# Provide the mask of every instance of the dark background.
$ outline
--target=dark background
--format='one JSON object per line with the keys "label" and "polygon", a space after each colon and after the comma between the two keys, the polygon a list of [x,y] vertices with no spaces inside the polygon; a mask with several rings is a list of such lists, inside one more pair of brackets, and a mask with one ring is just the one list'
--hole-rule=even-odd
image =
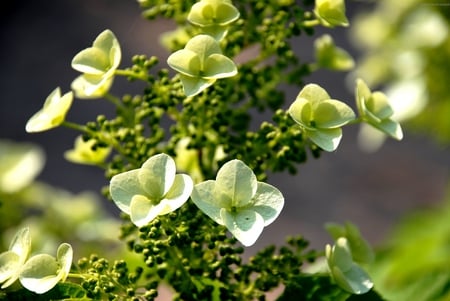
{"label": "dark background", "polygon": [[[20,141],[30,141],[41,145],[47,153],[47,163],[39,179],[74,192],[86,190],[98,191],[101,186],[107,184],[102,171],[92,167],[72,164],[64,160],[62,153],[73,147],[73,142],[78,133],[62,128],[35,134],[26,134],[24,127],[30,116],[40,109],[47,95],[59,85],[64,93],[70,90],[70,83],[79,74],[70,67],[71,58],[80,50],[90,46],[95,37],[107,27],[116,34],[122,47],[123,56],[121,67],[129,66],[132,54],[157,55],[163,63],[168,55],[158,43],[158,35],[173,26],[169,21],[150,22],[143,19],[138,3],[132,0],[63,0],[29,1],[2,0],[0,24],[0,137]],[[270,182],[279,188],[286,197],[286,205],[279,219],[265,230],[255,248],[270,242],[282,242],[285,235],[303,233],[318,248],[331,241],[323,229],[323,223],[330,221],[342,222],[348,220],[357,224],[372,243],[380,243],[395,222],[411,209],[431,206],[443,199],[449,176],[449,161],[448,150],[439,148],[427,138],[412,135],[406,130],[403,142],[388,141],[378,153],[370,154],[360,151],[356,144],[357,127],[344,127],[344,137],[338,150],[333,153],[325,153],[320,160],[311,159],[299,168],[299,173],[294,177],[283,174],[272,175]],[[94,118],[99,114],[111,115],[113,106],[105,100],[82,100],[76,99],[66,120],[83,123]],[[344,84],[345,74],[322,71],[306,80],[324,86],[332,97],[353,104],[353,93],[349,92]],[[304,62],[312,60],[312,38],[303,36],[294,42]],[[347,40],[348,30],[340,28],[331,32],[339,45],[357,55]],[[139,92],[139,85],[117,80],[112,92],[122,93]],[[349,1],[347,5],[349,16],[361,9],[371,9],[370,4]],[[299,90],[287,90],[288,99],[294,99]],[[110,207],[114,214],[118,215],[118,208]],[[317,33],[328,31],[320,28]]]}

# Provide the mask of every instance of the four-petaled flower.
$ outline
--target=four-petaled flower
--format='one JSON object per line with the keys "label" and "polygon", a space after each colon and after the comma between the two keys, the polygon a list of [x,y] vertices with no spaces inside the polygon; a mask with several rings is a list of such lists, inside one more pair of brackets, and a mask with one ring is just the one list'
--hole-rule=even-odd
{"label": "four-petaled flower", "polygon": [[111,151],[111,147],[104,147],[96,145],[96,139],[91,139],[84,141],[83,136],[78,136],[75,141],[74,149],[69,150],[64,153],[64,156],[67,160],[75,163],[93,165],[102,163],[104,161]]}
{"label": "four-petaled flower", "polygon": [[125,213],[130,215],[131,220],[136,226],[141,227],[145,225],[159,215],[167,214],[179,208],[188,200],[193,188],[193,182],[190,176],[183,174],[176,174],[176,168],[174,160],[169,156],[165,154],[159,154],[151,157],[139,168],[116,175],[111,179],[110,188],[110,192],[113,200],[118,207]]}
{"label": "four-petaled flower", "polygon": [[343,289],[353,294],[363,294],[369,291],[373,287],[373,283],[368,275],[354,260],[352,256],[352,251],[349,245],[347,238],[343,237],[338,238],[333,246],[326,245],[326,257],[330,273],[335,282]]}
{"label": "four-petaled flower", "polygon": [[371,91],[362,79],[357,79],[356,84],[356,89],[355,93],[357,106],[361,119],[384,133],[397,140],[401,140],[403,137],[403,133],[399,123],[391,119],[394,112],[388,101],[386,95],[380,91],[372,92]]}
{"label": "four-petaled flower", "polygon": [[193,5],[189,13],[187,18],[189,22],[201,28],[203,32],[212,36],[217,40],[221,40],[226,35],[228,26],[239,18],[240,14],[238,10],[233,5],[230,0],[201,0]]}
{"label": "four-petaled flower", "polygon": [[253,245],[262,232],[264,227],[272,223],[279,216],[284,204],[284,198],[281,192],[271,185],[257,181],[256,177],[252,170],[240,160],[232,160],[223,165],[220,169],[217,174],[216,180],[209,180],[195,185],[191,198],[198,208],[220,225],[224,225],[233,235],[238,240],[245,246],[249,246]]}
{"label": "four-petaled flower", "polygon": [[121,59],[121,49],[118,41],[114,34],[109,30],[106,30],[100,33],[93,43],[92,47],[87,48],[79,52],[73,59],[71,65],[76,70],[83,73],[73,81],[71,86],[75,93],[76,97],[81,98],[98,98],[103,96],[109,89],[113,82],[114,74],[120,63]]}
{"label": "four-petaled flower", "polygon": [[73,251],[71,245],[63,242],[58,248],[56,258],[47,254],[39,254],[32,257],[26,262],[20,274],[20,282],[25,288],[38,294],[42,294],[52,289],[57,284],[66,280],[71,268],[73,256]]}
{"label": "four-petaled flower", "polygon": [[302,128],[305,135],[320,147],[326,151],[333,151],[337,148],[342,137],[342,131],[341,127],[355,118],[355,114],[349,106],[342,102],[337,100],[331,99],[327,92],[322,88],[315,84],[308,84],[301,90],[296,99],[292,104],[288,111],[290,115]]}
{"label": "four-petaled flower", "polygon": [[346,16],[345,0],[315,0],[315,7],[314,12],[319,20],[323,25],[328,27],[343,26],[345,27],[349,25],[349,22]]}
{"label": "four-petaled flower", "polygon": [[202,34],[196,36],[189,40],[184,49],[177,51],[170,55],[167,61],[170,67],[180,73],[180,78],[183,85],[184,91],[187,96],[192,96],[199,93],[214,83],[218,79],[229,77],[233,76],[237,74],[237,68],[233,61],[224,55],[223,55],[218,42],[211,36]]}
{"label": "four-petaled flower", "polygon": [[324,34],[324,35],[316,39],[314,43],[316,60],[318,67],[332,69],[330,70],[345,71],[351,69],[354,65],[354,60],[349,54],[349,53],[335,45],[332,37],[328,34]]}
{"label": "four-petaled flower", "polygon": [[43,108],[33,115],[28,121],[26,125],[26,131],[30,133],[33,132],[38,132],[48,130],[56,127],[63,123],[65,119],[67,113],[72,103],[73,99],[73,93],[69,92],[65,94],[61,97],[61,91],[58,86],[47,98],[43,106]]}
{"label": "four-petaled flower", "polygon": [[16,233],[10,245],[9,250],[0,254],[0,283],[3,283],[1,287],[3,289],[9,286],[15,282],[19,277],[22,269],[30,253],[31,245],[31,241],[30,237],[29,228],[23,228]]}

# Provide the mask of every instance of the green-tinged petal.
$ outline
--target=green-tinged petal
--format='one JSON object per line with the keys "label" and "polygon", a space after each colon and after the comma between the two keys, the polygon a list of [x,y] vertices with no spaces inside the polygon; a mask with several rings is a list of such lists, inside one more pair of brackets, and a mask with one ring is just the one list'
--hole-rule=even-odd
{"label": "green-tinged petal", "polygon": [[342,137],[342,128],[335,128],[333,129],[322,129],[314,131],[306,130],[306,134],[313,142],[324,150],[330,152],[336,150],[339,144]]}
{"label": "green-tinged petal", "polygon": [[301,97],[297,97],[297,98],[291,105],[288,110],[289,115],[293,118],[294,122],[295,121],[302,126],[309,129],[314,129],[314,126],[310,125],[313,118],[312,106],[309,100],[305,98]]}
{"label": "green-tinged petal", "polygon": [[27,289],[38,294],[42,294],[48,291],[54,287],[61,279],[57,274],[60,268],[59,264],[55,258],[49,255],[45,254],[40,254],[32,257],[27,261],[22,270],[19,278],[22,285]]}
{"label": "green-tinged petal", "polygon": [[193,188],[193,182],[190,176],[183,174],[176,174],[172,187],[170,189],[164,197],[160,204],[166,204],[167,210],[160,213],[161,214],[166,214],[175,210],[182,206],[189,198],[192,192]]}
{"label": "green-tinged petal", "polygon": [[128,214],[130,214],[130,205],[132,198],[136,195],[145,195],[145,191],[141,187],[138,178],[139,169],[133,170],[118,174],[112,177],[110,184],[110,193],[112,198],[114,202],[119,208],[119,209]]}
{"label": "green-tinged petal", "polygon": [[258,182],[256,194],[253,198],[253,205],[250,209],[256,211],[260,215],[261,215],[264,221],[264,226],[267,226],[273,222],[279,215],[284,205],[284,198],[282,194],[278,189],[271,185],[262,182]]}
{"label": "green-tinged petal", "polygon": [[141,186],[144,191],[146,191],[146,195],[153,201],[158,201],[158,202],[162,199],[172,186],[174,182],[176,172],[176,168],[174,160],[169,156],[165,154],[158,154],[150,158],[144,163],[139,171],[138,175],[138,179]]}
{"label": "green-tinged petal", "polygon": [[337,266],[332,269],[333,278],[340,287],[349,292],[353,294],[362,294],[366,293],[373,287],[373,283],[368,274],[356,264],[353,264],[352,268],[343,273]]}
{"label": "green-tinged petal", "polygon": [[73,250],[70,244],[66,243],[62,243],[58,248],[57,253],[57,260],[59,264],[60,267],[58,272],[58,276],[60,279],[63,283],[66,279],[70,271],[72,263],[73,257]]}
{"label": "green-tinged petal", "polygon": [[241,242],[245,246],[250,246],[254,244],[262,232],[264,227],[264,220],[262,216],[258,213],[254,211],[250,210],[243,210],[236,213],[231,213],[225,209],[221,209],[221,216],[224,224],[227,228],[237,240]]}
{"label": "green-tinged petal", "polygon": [[226,208],[230,207],[228,203],[224,204],[220,202],[214,192],[215,181],[209,180],[195,185],[191,195],[191,198],[195,205],[204,213],[217,223],[224,226],[224,222],[220,213],[222,208],[226,207]]}
{"label": "green-tinged petal", "polygon": [[193,77],[180,74],[180,79],[182,83],[184,91],[184,92],[188,97],[190,96],[194,96],[198,94],[213,84],[216,80],[217,79],[206,79],[198,77]]}
{"label": "green-tinged petal", "polygon": [[28,121],[26,125],[26,131],[31,133],[32,132],[38,132],[43,131],[59,126],[65,119],[65,117],[72,103],[73,99],[73,93],[69,92],[65,94],[61,97],[61,92],[59,87],[52,91],[52,92],[47,98],[42,109],[33,115]]}
{"label": "green-tinged petal", "polygon": [[36,177],[41,171],[45,163],[45,152],[37,145],[33,144],[0,139],[0,156],[1,160],[0,169],[0,191],[6,193],[14,193],[28,186]]}
{"label": "green-tinged petal", "polygon": [[308,84],[300,91],[297,97],[298,98],[304,98],[308,100],[313,103],[318,103],[321,101],[330,99],[330,97],[326,90],[316,84]]}
{"label": "green-tinged petal", "polygon": [[330,99],[321,101],[317,106],[314,111],[314,120],[317,128],[321,128],[326,129],[339,127],[344,125],[355,118],[355,114],[351,108],[346,104],[342,102],[337,100]]}
{"label": "green-tinged petal", "polygon": [[202,32],[213,37],[215,40],[220,41],[227,35],[229,26],[219,25],[209,25],[201,28]]}
{"label": "green-tinged petal", "polygon": [[20,257],[20,264],[23,264],[29,256],[31,248],[31,239],[29,230],[28,226],[24,228],[20,229],[15,235],[10,245],[9,250],[19,255]]}
{"label": "green-tinged petal", "polygon": [[130,216],[131,220],[137,227],[141,227],[147,224],[157,216],[158,216],[159,212],[157,209],[161,209],[162,208],[155,208],[157,204],[143,195],[136,195],[132,197],[130,205]]}
{"label": "green-tinged petal", "polygon": [[[20,258],[18,254],[11,251],[7,251],[0,254],[0,283],[6,282],[0,287],[3,289],[7,287],[16,281],[19,275],[19,271],[22,265],[20,262]],[[4,281],[8,280],[7,282]]]}
{"label": "green-tinged petal", "polygon": [[109,57],[108,53],[105,53],[102,49],[96,48],[91,47],[83,50],[74,57],[72,61],[72,68],[80,72],[89,74],[98,75],[102,75],[108,70],[110,66]]}
{"label": "green-tinged petal", "polygon": [[367,241],[363,238],[358,228],[354,225],[348,222],[345,225],[345,229],[346,235],[345,235],[348,240],[352,255],[353,260],[358,263],[365,264],[371,263],[374,259],[375,255],[371,247]]}
{"label": "green-tinged petal", "polygon": [[326,34],[316,39],[314,43],[316,60],[318,65],[323,68],[327,68],[332,70],[345,71],[350,69],[354,67],[354,61],[348,52],[340,48],[335,46],[334,42],[331,36]]}
{"label": "green-tinged petal", "polygon": [[333,27],[336,26],[348,26],[349,24],[348,20],[345,14],[345,4],[344,0],[316,0],[315,7],[315,12],[318,17],[322,20],[325,26]]}
{"label": "green-tinged petal", "polygon": [[170,55],[167,60],[168,65],[175,70],[180,73],[188,76],[195,77],[199,76],[202,67],[202,63],[198,54],[197,53],[187,49],[183,49],[175,52]]}
{"label": "green-tinged petal", "polygon": [[348,240],[344,237],[341,237],[336,240],[335,244],[332,249],[331,258],[329,258],[329,261],[332,267],[335,266],[339,267],[341,271],[345,272],[351,269],[353,265],[352,253],[351,252]]}
{"label": "green-tinged petal", "polygon": [[216,78],[216,79],[229,77],[233,76],[237,74],[237,68],[233,61],[227,57],[223,55],[219,54],[213,54],[208,57],[204,63],[204,67],[202,76],[205,78]]}
{"label": "green-tinged petal", "polygon": [[377,92],[372,93],[372,96],[368,99],[366,101],[366,107],[369,111],[380,119],[386,119],[392,116],[394,112],[391,107],[385,94],[377,91]]}
{"label": "green-tinged petal", "polygon": [[248,205],[252,202],[252,199],[256,192],[258,186],[256,177],[252,170],[240,160],[231,160],[223,165],[218,172],[216,178],[215,192],[217,198],[225,200],[231,200],[231,207],[244,207]]}
{"label": "green-tinged petal", "polygon": [[366,109],[367,111],[366,105],[366,101],[370,98],[372,94],[371,91],[367,85],[363,80],[358,78],[356,81],[356,85],[355,92],[356,102],[358,109],[358,110],[361,115],[365,115]]}
{"label": "green-tinged petal", "polygon": [[219,43],[212,37],[208,35],[201,34],[194,37],[186,44],[185,49],[192,51],[198,54],[202,63],[206,62],[206,58],[213,54],[222,54],[222,52]]}
{"label": "green-tinged petal", "polygon": [[373,126],[382,131],[386,134],[393,138],[397,140],[402,140],[403,138],[403,134],[402,129],[399,123],[389,119],[385,119],[378,123],[371,123]]}
{"label": "green-tinged petal", "polygon": [[103,97],[109,90],[113,82],[114,78],[113,76],[99,75],[94,75],[84,74],[79,76],[72,82],[71,87],[75,94],[75,96],[81,99],[91,99]]}
{"label": "green-tinged petal", "polygon": [[232,4],[227,1],[199,1],[193,5],[189,14],[188,19],[192,24],[200,26],[205,26],[213,24],[227,25],[233,22],[239,18],[239,12]]}
{"label": "green-tinged petal", "polygon": [[69,150],[64,153],[64,157],[69,161],[76,163],[83,164],[98,164],[104,162],[104,161],[111,151],[111,147],[99,147],[97,146],[94,148],[96,141],[95,139],[90,139],[85,142],[82,136],[78,136],[75,141],[74,149]]}

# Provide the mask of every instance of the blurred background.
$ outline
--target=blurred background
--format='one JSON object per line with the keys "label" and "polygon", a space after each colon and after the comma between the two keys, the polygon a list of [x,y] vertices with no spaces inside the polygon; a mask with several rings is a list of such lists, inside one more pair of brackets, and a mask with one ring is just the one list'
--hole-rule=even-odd
{"label": "blurred background", "polygon": [[[55,87],[60,86],[64,93],[70,89],[70,84],[77,74],[70,66],[71,59],[79,51],[91,45],[94,38],[103,30],[109,28],[115,33],[122,47],[123,56],[121,68],[131,65],[131,56],[135,54],[154,55],[160,57],[160,66],[164,66],[168,54],[157,40],[161,33],[173,28],[174,24],[165,20],[150,22],[141,17],[141,9],[135,0],[71,0],[25,1],[3,0],[0,4],[0,44],[0,138],[37,143],[45,150],[47,160],[39,180],[75,193],[88,190],[99,194],[99,188],[107,184],[102,171],[94,167],[73,164],[63,159],[63,152],[73,147],[74,140],[78,133],[68,129],[62,128],[35,134],[25,133],[25,124],[32,115],[40,109],[46,97]],[[443,200],[448,187],[450,159],[448,147],[427,135],[404,129],[405,138],[400,143],[389,139],[376,153],[366,153],[357,144],[358,127],[346,126],[340,146],[336,152],[323,154],[318,161],[310,157],[307,163],[299,167],[298,174],[294,177],[284,174],[275,174],[268,180],[285,194],[286,206],[280,218],[263,232],[262,237],[252,249],[257,249],[269,243],[281,243],[286,235],[302,233],[310,241],[313,247],[321,249],[331,240],[323,229],[323,224],[330,221],[343,222],[348,220],[358,225],[367,239],[374,244],[380,243],[401,217],[411,210],[431,207]],[[324,86],[332,97],[354,105],[354,93],[348,89],[345,72],[320,71],[305,80]],[[104,100],[82,100],[76,99],[66,119],[82,124],[100,114],[109,115],[113,113],[113,106]],[[332,34],[337,44],[357,58],[365,51],[349,41],[350,30],[346,28],[329,29],[317,28],[315,36],[328,32]],[[314,61],[313,45],[314,37],[302,36],[294,42],[303,61]],[[347,14],[351,23],[355,14],[376,9],[374,2],[348,1]],[[111,92],[120,95],[124,93],[139,93],[139,85],[117,80]],[[299,91],[287,89],[287,105],[293,100]],[[119,209],[104,203],[114,215],[118,215]],[[439,79],[448,83],[448,77]]]}

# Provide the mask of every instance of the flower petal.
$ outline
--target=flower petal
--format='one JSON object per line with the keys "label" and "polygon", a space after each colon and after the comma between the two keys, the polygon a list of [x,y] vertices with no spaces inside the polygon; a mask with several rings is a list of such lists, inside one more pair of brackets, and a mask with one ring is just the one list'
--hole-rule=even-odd
{"label": "flower petal", "polygon": [[394,112],[391,107],[385,94],[381,92],[377,91],[373,93],[372,94],[370,98],[366,100],[366,106],[369,111],[380,119],[386,119],[390,117],[394,114]]}
{"label": "flower petal", "polygon": [[73,257],[73,250],[70,244],[66,243],[62,243],[58,248],[57,253],[57,260],[59,264],[60,268],[59,269],[58,276],[62,282],[65,281],[70,271],[72,263]]}
{"label": "flower petal", "polygon": [[188,43],[186,44],[185,48],[198,54],[203,65],[206,60],[206,58],[213,54],[222,54],[222,52],[219,43],[212,37],[208,35],[200,34],[190,39]]}
{"label": "flower petal", "polygon": [[297,97],[298,98],[304,98],[308,100],[313,103],[318,103],[321,101],[330,99],[330,97],[326,90],[316,84],[308,84],[300,91]]}
{"label": "flower petal", "polygon": [[244,207],[250,204],[254,195],[255,195],[257,188],[257,180],[252,170],[240,160],[231,160],[223,165],[219,170],[216,177],[216,183],[215,188],[216,198],[223,200],[220,202],[229,202],[231,207]]}
{"label": "flower petal", "polygon": [[42,294],[48,291],[54,287],[60,280],[60,278],[57,274],[59,266],[55,258],[47,254],[40,254],[32,257],[27,261],[22,270],[19,278],[22,285],[27,289],[38,294]]}
{"label": "flower petal", "polygon": [[373,287],[373,283],[368,274],[361,268],[357,265],[353,264],[352,268],[346,271],[347,272],[342,272],[338,267],[334,267],[332,271],[333,278],[340,287],[349,292],[353,294],[362,294],[366,293]]}
{"label": "flower petal", "polygon": [[138,179],[140,184],[142,188],[146,193],[146,195],[154,201],[159,201],[164,198],[165,194],[167,193],[172,186],[174,182],[176,172],[176,168],[174,160],[166,154],[159,154],[151,157],[144,163],[139,171],[138,175]]}
{"label": "flower petal", "polygon": [[257,190],[255,195],[253,199],[253,205],[250,210],[253,210],[263,217],[264,221],[264,226],[267,226],[273,222],[279,215],[284,205],[284,198],[282,194],[278,189],[271,185],[263,182],[258,182]]}
{"label": "flower petal", "polygon": [[108,53],[105,53],[102,49],[91,47],[81,51],[73,58],[72,63],[72,68],[80,72],[90,74],[97,75],[101,75],[105,73],[109,68],[109,58]]}
{"label": "flower petal", "polygon": [[401,127],[399,123],[394,121],[390,119],[385,119],[378,123],[369,123],[386,134],[393,138],[397,140],[402,140],[403,136],[403,132]]}
{"label": "flower petal", "polygon": [[237,74],[237,68],[233,61],[227,57],[223,55],[219,54],[213,54],[206,58],[204,64],[203,77],[208,78],[216,78],[216,79],[229,77],[233,76]]}
{"label": "flower petal", "polygon": [[355,114],[351,108],[346,104],[342,102],[337,100],[330,99],[322,101],[318,104],[314,111],[314,119],[317,128],[322,128],[326,129],[339,127],[344,125],[355,118]]}
{"label": "flower petal", "polygon": [[342,128],[336,128],[334,129],[319,129],[314,131],[306,130],[305,133],[313,142],[324,150],[330,152],[336,150],[339,144],[342,137]]}
{"label": "flower petal", "polygon": [[[19,276],[19,271],[22,265],[20,262],[20,258],[18,254],[11,251],[7,251],[0,254],[0,283],[6,282],[0,287],[3,289],[7,287],[16,281]],[[4,281],[8,280],[7,282]]]}
{"label": "flower petal", "polygon": [[213,84],[216,80],[217,79],[205,79],[198,77],[193,77],[180,74],[180,78],[183,86],[184,92],[188,97],[190,96],[194,96],[198,94]]}
{"label": "flower petal", "polygon": [[143,195],[136,195],[132,197],[130,205],[130,216],[131,220],[137,227],[141,227],[147,224],[156,217],[163,208],[161,206],[157,208],[157,205],[145,196]]}
{"label": "flower petal", "polygon": [[264,226],[264,220],[262,216],[256,212],[251,210],[243,210],[236,213],[231,213],[223,208],[221,211],[221,216],[224,224],[234,237],[238,240],[245,246],[250,246],[254,244],[259,237],[263,230]]}
{"label": "flower petal", "polygon": [[81,99],[91,99],[103,97],[109,90],[113,82],[114,78],[113,76],[97,75],[84,74],[79,76],[71,83],[71,87],[77,97]]}
{"label": "flower petal", "polygon": [[190,176],[183,174],[176,174],[175,178],[172,186],[160,204],[164,204],[166,209],[159,213],[160,215],[169,213],[177,209],[183,205],[189,198],[192,192],[193,188],[193,182]]}
{"label": "flower petal", "polygon": [[311,125],[311,121],[313,117],[312,106],[310,102],[305,98],[301,97],[297,97],[297,98],[291,105],[288,110],[289,115],[299,124],[304,127],[307,128],[313,129],[313,126]]}
{"label": "flower petal", "polygon": [[197,53],[187,49],[183,49],[175,52],[170,55],[167,60],[168,65],[179,73],[193,77],[199,76],[202,67],[202,63],[198,54]]}
{"label": "flower petal", "polygon": [[211,180],[207,180],[194,186],[191,196],[191,198],[195,205],[204,213],[220,225],[224,225],[224,222],[220,213],[221,210],[224,206],[224,204],[220,203],[216,196],[214,192],[215,181]]}
{"label": "flower petal", "polygon": [[141,187],[138,178],[139,169],[135,169],[122,173],[113,176],[110,182],[110,193],[113,200],[120,210],[130,215],[130,204],[134,195],[144,195],[145,191]]}

